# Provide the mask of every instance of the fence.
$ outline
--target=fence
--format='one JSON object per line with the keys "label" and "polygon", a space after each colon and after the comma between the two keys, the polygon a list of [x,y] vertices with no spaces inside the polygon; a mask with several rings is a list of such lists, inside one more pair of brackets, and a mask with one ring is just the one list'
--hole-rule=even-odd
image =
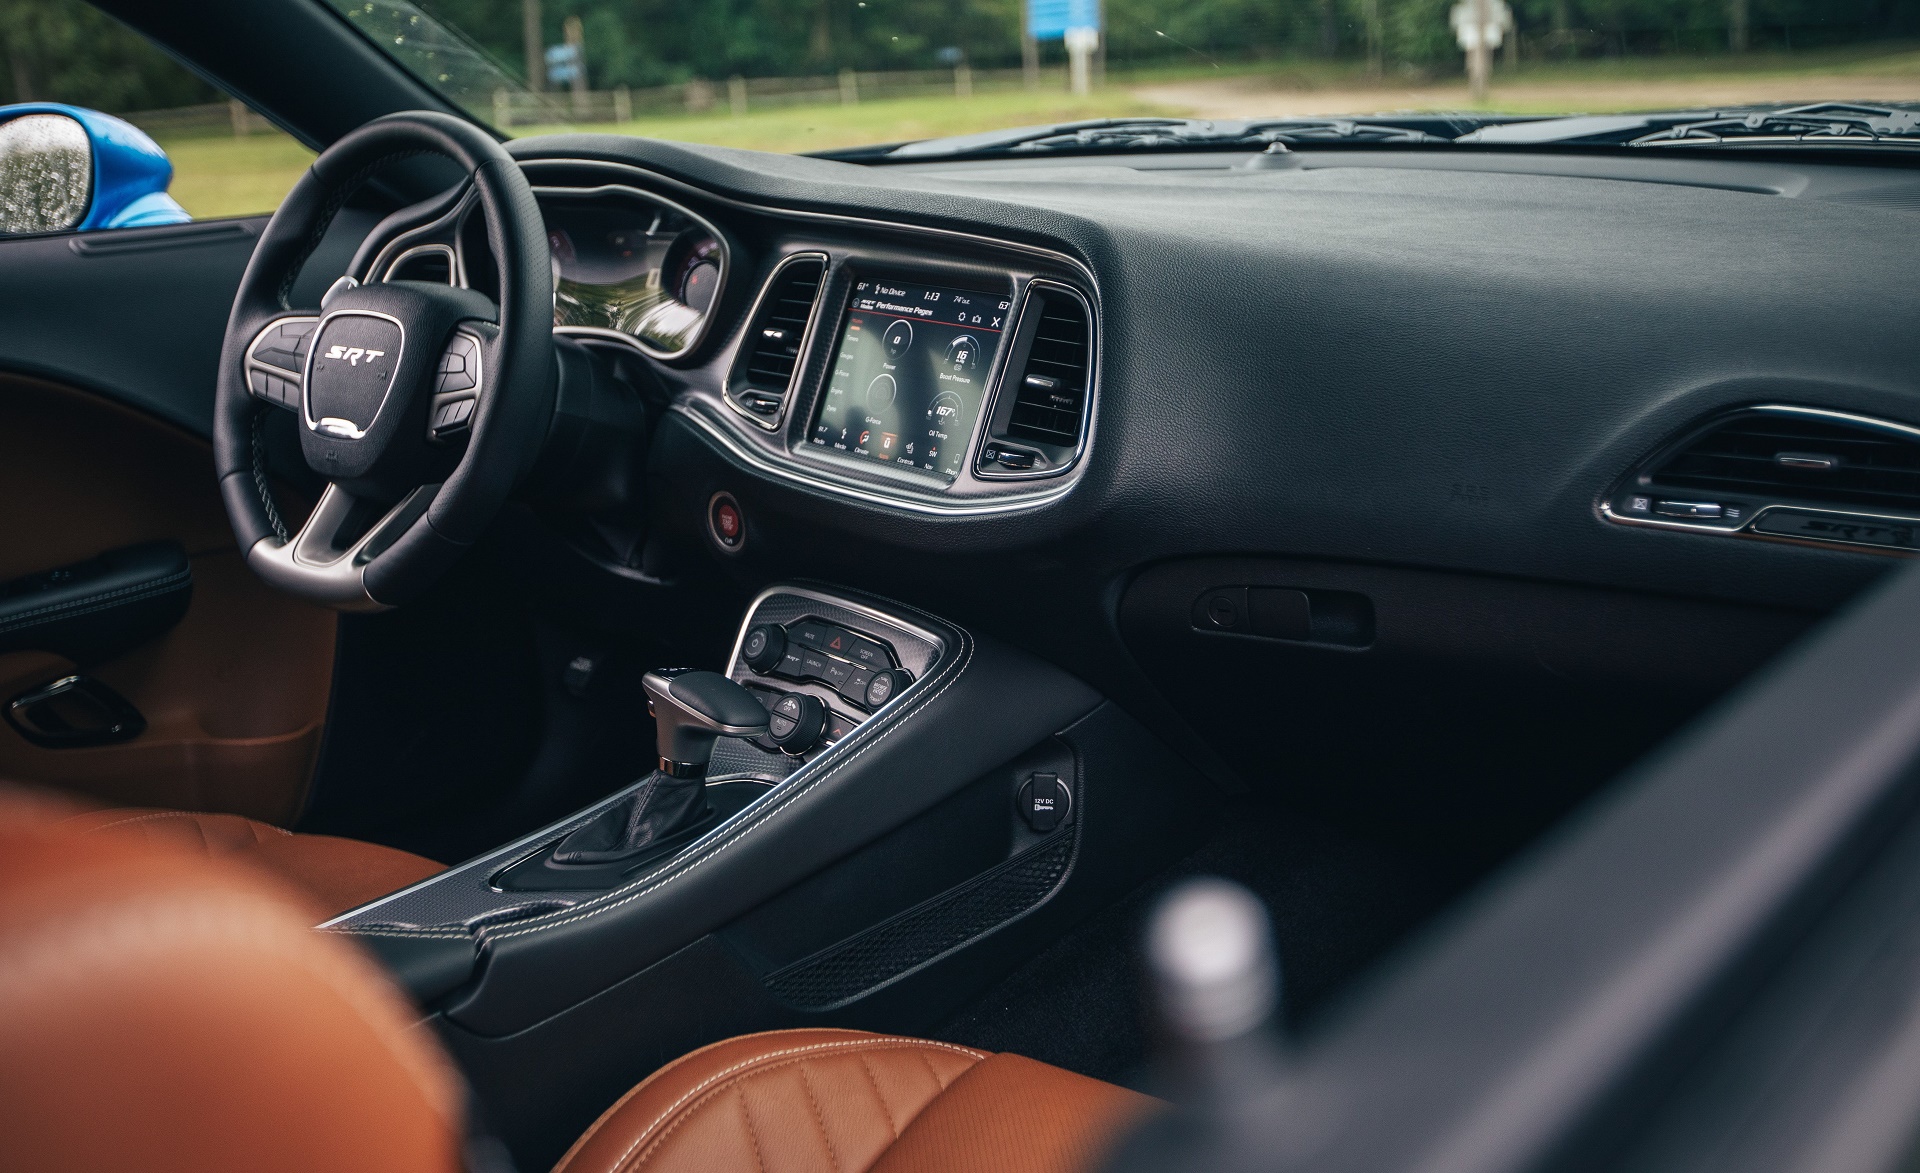
{"label": "fence", "polygon": [[651,88],[538,93],[497,90],[493,97],[491,122],[498,127],[560,123],[626,122],[637,118],[726,112],[738,117],[751,110],[813,105],[853,105],[865,101],[922,97],[971,97],[974,93],[1046,88],[1066,89],[1067,76],[1065,68],[978,70],[962,65],[949,69],[914,71],[842,71],[836,75],[774,78],[730,78],[723,81],[696,79],[681,84]]}
{"label": "fence", "polygon": [[215,134],[230,134],[240,138],[251,134],[276,132],[274,125],[239,101],[225,102],[130,113],[120,116],[150,134],[159,137],[200,136]]}
{"label": "fence", "polygon": [[[836,75],[776,78],[732,78],[717,82],[699,79],[680,84],[652,88],[548,92],[496,90],[491,103],[491,122],[498,127],[584,123],[617,123],[645,117],[724,113],[740,116],[751,110],[812,105],[849,105],[885,99],[950,96],[963,99],[980,92],[1002,92],[1023,89],[1066,89],[1068,78],[1065,68],[974,70],[963,64],[950,69],[914,71],[842,71]],[[271,123],[238,101],[129,113],[121,117],[158,138],[231,134],[237,137],[276,131]]]}

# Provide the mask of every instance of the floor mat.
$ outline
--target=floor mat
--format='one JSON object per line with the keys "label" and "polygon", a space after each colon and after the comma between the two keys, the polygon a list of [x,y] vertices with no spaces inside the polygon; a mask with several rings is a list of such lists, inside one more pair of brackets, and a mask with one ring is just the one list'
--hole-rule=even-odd
{"label": "floor mat", "polygon": [[1218,874],[1246,885],[1267,902],[1283,971],[1283,1020],[1297,1025],[1417,924],[1454,896],[1460,884],[1428,863],[1363,841],[1282,808],[1249,803],[1221,819],[1222,830],[1203,847],[1056,943],[948,1020],[934,1037],[983,1049],[1014,1052],[1101,1079],[1149,1090],[1153,1082],[1138,945],[1145,917],[1158,896],[1183,877]]}

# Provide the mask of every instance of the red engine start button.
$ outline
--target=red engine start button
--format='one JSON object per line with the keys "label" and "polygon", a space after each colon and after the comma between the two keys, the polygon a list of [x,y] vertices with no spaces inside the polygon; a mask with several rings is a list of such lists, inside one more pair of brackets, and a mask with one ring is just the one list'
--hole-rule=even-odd
{"label": "red engine start button", "polygon": [[714,495],[710,502],[708,519],[710,535],[718,546],[729,552],[736,552],[743,547],[745,536],[745,523],[743,514],[738,504],[730,494],[722,492]]}

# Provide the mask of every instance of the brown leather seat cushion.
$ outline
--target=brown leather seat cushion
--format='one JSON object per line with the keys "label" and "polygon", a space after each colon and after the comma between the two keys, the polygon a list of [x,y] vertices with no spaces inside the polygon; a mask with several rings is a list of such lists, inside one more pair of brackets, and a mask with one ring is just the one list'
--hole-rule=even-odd
{"label": "brown leather seat cushion", "polygon": [[[164,812],[99,812],[62,819],[71,809],[0,788],[0,1057],[0,1167],[45,1170],[131,1169],[225,1173],[253,1170],[451,1173],[460,1166],[463,1132],[460,1080],[416,1015],[369,959],[338,936],[310,930],[313,898],[264,873],[297,854],[288,841],[310,840],[239,818]],[[1147,1097],[1023,1058],[937,1042],[840,1030],[793,1030],[746,1036],[711,1045],[665,1066],[611,1107],[562,1160],[555,1173],[1076,1173],[1092,1169],[1128,1125],[1156,1107]],[[333,839],[315,858],[367,846]],[[400,872],[361,873],[381,885],[404,882]]]}
{"label": "brown leather seat cushion", "polygon": [[749,1035],[714,1044],[663,1067],[608,1110],[563,1158],[554,1173],[947,1173],[1071,1173],[1092,1168],[1125,1127],[1158,1104],[1148,1097],[1011,1054],[994,1054],[944,1043],[842,1030],[808,1029]]}
{"label": "brown leather seat cushion", "polygon": [[437,862],[390,847],[332,836],[297,834],[238,815],[131,808],[87,812],[64,820],[60,827],[69,832],[129,835],[155,846],[180,849],[261,868],[276,875],[308,896],[314,920],[323,920],[445,870]]}
{"label": "brown leather seat cushion", "polygon": [[402,999],[371,962],[339,937],[312,931],[309,911],[285,885],[229,860],[158,849],[131,836],[74,834],[55,825],[47,804],[0,791],[0,1057],[0,1168],[45,1171],[132,1169],[169,1173],[275,1170],[279,1173],[451,1173],[460,1167],[462,1101],[458,1077]]}

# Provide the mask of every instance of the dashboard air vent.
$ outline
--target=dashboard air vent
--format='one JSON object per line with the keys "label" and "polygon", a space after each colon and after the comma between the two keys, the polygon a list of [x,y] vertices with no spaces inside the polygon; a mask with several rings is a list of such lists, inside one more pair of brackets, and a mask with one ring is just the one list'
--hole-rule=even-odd
{"label": "dashboard air vent", "polygon": [[1890,552],[1920,552],[1920,427],[1824,409],[1768,404],[1733,411],[1680,436],[1615,485],[1601,512],[1612,522],[1790,541],[1874,547]]}
{"label": "dashboard air vent", "polygon": [[1836,507],[1920,514],[1920,434],[1907,435],[1829,419],[1768,413],[1741,415],[1708,429],[1656,466],[1647,479],[1650,487],[1716,497],[1733,496],[1763,501],[1784,499]]}
{"label": "dashboard air vent", "polygon": [[749,327],[740,382],[733,394],[735,404],[764,423],[771,425],[778,421],[794,379],[805,335],[824,275],[825,257],[806,255],[788,261],[773,277],[762,297],[758,312]]}
{"label": "dashboard air vent", "polygon": [[1077,298],[1065,293],[1047,292],[1028,356],[1016,387],[1016,396],[1004,435],[1010,439],[1069,448],[1078,443],[1081,435],[1090,366],[1090,332],[1086,308]]}

